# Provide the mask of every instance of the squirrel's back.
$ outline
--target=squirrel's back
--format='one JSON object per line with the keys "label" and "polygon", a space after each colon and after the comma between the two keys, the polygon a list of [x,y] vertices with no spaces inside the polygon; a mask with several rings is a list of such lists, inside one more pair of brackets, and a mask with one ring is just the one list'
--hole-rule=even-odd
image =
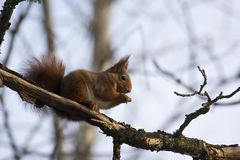
{"label": "squirrel's back", "polygon": [[[64,77],[64,72],[65,68],[64,64],[53,55],[51,56],[44,56],[39,60],[35,58],[30,60],[25,71],[25,78],[33,82],[37,85],[47,90],[55,93],[69,99],[77,102],[91,109],[95,110],[104,109],[108,109],[122,103],[128,103],[132,99],[125,94],[130,92],[132,87],[130,77],[127,70],[128,64],[128,57],[123,58],[117,63],[108,69],[102,72],[93,72],[82,70],[77,70],[73,71]],[[33,104],[38,108],[41,108],[45,106],[45,103],[38,99],[20,93],[21,98],[26,101]],[[69,119],[74,120],[71,116],[64,112],[53,107],[53,111],[58,115]]]}
{"label": "squirrel's back", "polygon": [[62,61],[58,60],[54,55],[49,55],[51,56],[43,56],[39,61],[37,58],[33,58],[30,60],[29,60],[26,68],[24,74],[27,79],[34,82],[41,87],[47,90],[58,94],[60,88],[61,82],[64,76],[65,66]]}

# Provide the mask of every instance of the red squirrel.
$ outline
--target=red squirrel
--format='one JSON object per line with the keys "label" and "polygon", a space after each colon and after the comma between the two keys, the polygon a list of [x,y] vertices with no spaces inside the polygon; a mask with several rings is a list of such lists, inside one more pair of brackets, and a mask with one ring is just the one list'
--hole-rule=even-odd
{"label": "red squirrel", "polygon": [[[39,86],[49,91],[57,94],[79,103],[89,108],[97,111],[100,109],[108,109],[113,107],[119,104],[124,103],[131,102],[131,98],[125,94],[130,92],[132,88],[131,80],[128,71],[128,62],[129,56],[123,58],[118,62],[111,67],[104,71],[100,72],[95,72],[83,70],[75,70],[64,76],[65,66],[62,61],[58,60],[55,56],[51,55],[52,56],[44,56],[39,60],[35,58],[29,61],[24,76],[31,81],[35,82]],[[41,108],[45,105],[36,100],[35,105],[36,107]],[[58,113],[58,111],[54,111],[60,116],[64,117],[64,114]]]}

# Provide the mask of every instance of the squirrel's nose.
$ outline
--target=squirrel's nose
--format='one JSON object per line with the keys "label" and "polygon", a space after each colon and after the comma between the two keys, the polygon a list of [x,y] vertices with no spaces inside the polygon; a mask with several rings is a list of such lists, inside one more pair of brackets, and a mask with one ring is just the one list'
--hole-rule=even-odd
{"label": "squirrel's nose", "polygon": [[129,92],[131,92],[131,88],[127,88],[126,92],[127,90],[127,94]]}

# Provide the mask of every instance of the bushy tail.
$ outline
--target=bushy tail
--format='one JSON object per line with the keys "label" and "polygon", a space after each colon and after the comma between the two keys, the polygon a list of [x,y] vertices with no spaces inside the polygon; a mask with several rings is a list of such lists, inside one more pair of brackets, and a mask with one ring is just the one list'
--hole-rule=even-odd
{"label": "bushy tail", "polygon": [[51,56],[44,56],[39,60],[35,58],[33,58],[30,60],[29,60],[24,72],[25,77],[31,81],[35,82],[38,85],[43,88],[47,90],[55,93],[58,94],[60,88],[61,82],[64,76],[65,66],[62,62],[63,61],[58,60],[54,55],[49,55]]}

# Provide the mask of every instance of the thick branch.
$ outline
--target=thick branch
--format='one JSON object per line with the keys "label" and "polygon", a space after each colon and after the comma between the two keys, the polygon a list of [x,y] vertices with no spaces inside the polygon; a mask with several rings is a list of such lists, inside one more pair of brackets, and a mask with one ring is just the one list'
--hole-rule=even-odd
{"label": "thick branch", "polygon": [[23,95],[27,95],[28,97],[40,100],[50,107],[60,110],[68,114],[72,118],[76,120],[81,120],[83,119],[89,123],[100,128],[104,133],[108,135],[118,139],[119,142],[127,144],[131,146],[148,150],[154,151],[158,151],[162,150],[189,155],[193,157],[210,157],[213,159],[218,159],[223,158],[233,160],[240,159],[240,147],[236,146],[230,146],[212,145],[200,140],[192,138],[188,138],[183,136],[177,138],[172,135],[162,131],[151,132],[147,132],[143,130],[137,130],[129,125],[123,123],[119,123],[103,114],[90,110],[83,106],[77,103],[65,98],[49,92],[30,83],[18,74],[16,72],[12,71],[1,65],[0,66],[0,77],[2,84]]}
{"label": "thick branch", "polygon": [[0,47],[4,39],[4,36],[7,30],[9,29],[10,25],[10,19],[12,15],[13,11],[16,6],[17,5],[21,2],[25,0],[6,0],[4,4],[2,11],[1,9],[0,22]]}

